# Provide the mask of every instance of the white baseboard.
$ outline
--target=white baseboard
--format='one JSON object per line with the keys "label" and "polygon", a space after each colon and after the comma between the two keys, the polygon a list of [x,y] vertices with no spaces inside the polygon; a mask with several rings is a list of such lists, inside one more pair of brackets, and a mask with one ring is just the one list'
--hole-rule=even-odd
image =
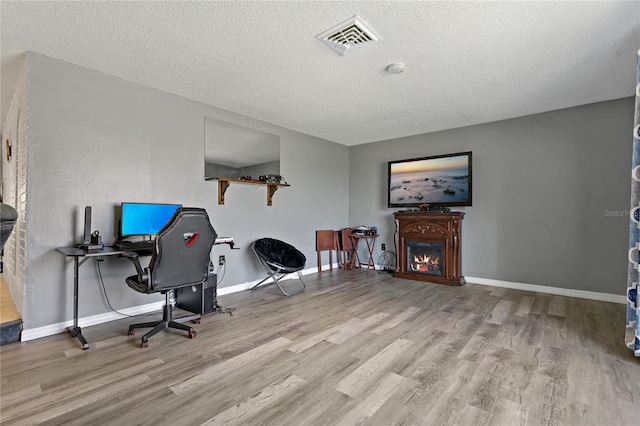
{"label": "white baseboard", "polygon": [[[73,320],[52,324],[46,326],[23,330],[21,334],[21,341],[24,342],[40,338],[65,332],[68,327],[73,325]],[[80,327],[86,327],[104,323],[124,318],[124,317],[114,312],[108,312],[101,314],[79,318],[78,323]],[[124,309],[120,309],[121,313],[134,316],[162,310],[164,304],[164,300],[156,302]],[[262,280],[257,280],[228,287],[219,288],[217,291],[218,296],[230,294],[249,289]],[[314,267],[301,271],[302,275],[317,273],[318,267]],[[297,278],[297,274],[290,274],[282,279],[290,279]],[[329,270],[329,264],[321,266]],[[334,267],[338,268],[337,262]]]}
{"label": "white baseboard", "polygon": [[[255,285],[263,280],[261,279],[253,281],[243,283],[232,286],[219,288],[217,290],[217,295],[220,296],[234,293],[242,291],[251,289]],[[301,275],[307,275],[319,272],[317,267],[312,267],[301,271]],[[283,280],[293,279],[297,278],[297,274],[293,273],[283,277]],[[329,264],[325,265],[321,265],[323,270],[329,270],[330,266]],[[333,265],[334,268],[339,269],[339,265],[335,262]]]}
{"label": "white baseboard", "polygon": [[[24,342],[39,338],[61,333],[66,331],[66,328],[73,325],[73,320],[72,320],[31,329],[23,330],[21,334],[21,341]],[[125,318],[114,312],[106,312],[108,313],[99,314],[87,317],[79,318],[77,323],[81,327],[86,327]],[[119,310],[123,313],[134,316],[162,310],[165,302],[162,300],[160,301]]]}
{"label": "white baseboard", "polygon": [[521,283],[473,277],[465,276],[465,280],[471,284],[485,285],[513,289],[542,293],[587,299],[608,302],[626,304],[626,296],[613,294],[571,289]]}

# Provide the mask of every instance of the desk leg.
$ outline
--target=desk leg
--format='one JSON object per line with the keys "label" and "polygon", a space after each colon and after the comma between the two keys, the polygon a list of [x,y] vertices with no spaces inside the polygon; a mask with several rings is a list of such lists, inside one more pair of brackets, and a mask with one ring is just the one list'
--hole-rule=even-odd
{"label": "desk leg", "polygon": [[74,255],[74,319],[73,326],[66,329],[72,337],[77,337],[80,342],[81,342],[83,350],[89,349],[89,345],[85,338],[84,338],[82,334],[81,329],[78,325],[78,303],[79,281],[79,257]]}

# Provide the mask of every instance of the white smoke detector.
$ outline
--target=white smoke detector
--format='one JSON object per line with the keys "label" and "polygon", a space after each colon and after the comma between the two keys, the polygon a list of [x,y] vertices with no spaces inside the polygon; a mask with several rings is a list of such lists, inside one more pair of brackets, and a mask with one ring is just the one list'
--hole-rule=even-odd
{"label": "white smoke detector", "polygon": [[406,67],[404,63],[392,63],[386,68],[387,72],[391,73],[392,74],[398,74],[403,73],[406,69]]}
{"label": "white smoke detector", "polygon": [[345,21],[316,36],[319,39],[341,55],[344,55],[352,47],[360,47],[365,44],[380,40],[380,36],[367,24],[360,18],[357,15]]}

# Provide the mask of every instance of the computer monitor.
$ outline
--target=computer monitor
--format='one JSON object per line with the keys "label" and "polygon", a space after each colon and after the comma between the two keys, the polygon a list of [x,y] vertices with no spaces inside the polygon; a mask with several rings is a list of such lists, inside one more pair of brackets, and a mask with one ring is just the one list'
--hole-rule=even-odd
{"label": "computer monitor", "polygon": [[120,232],[120,237],[124,237],[136,235],[155,235],[171,218],[177,209],[183,206],[180,204],[164,204],[123,202],[121,211]]}

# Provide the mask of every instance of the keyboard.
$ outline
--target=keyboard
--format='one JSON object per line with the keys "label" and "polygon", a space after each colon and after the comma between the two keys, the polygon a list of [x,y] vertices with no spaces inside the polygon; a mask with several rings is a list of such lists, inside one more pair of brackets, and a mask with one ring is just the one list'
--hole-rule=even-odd
{"label": "keyboard", "polygon": [[133,241],[129,241],[123,240],[114,242],[113,247],[120,250],[132,251],[145,250],[153,250],[155,246],[155,241],[151,240]]}

